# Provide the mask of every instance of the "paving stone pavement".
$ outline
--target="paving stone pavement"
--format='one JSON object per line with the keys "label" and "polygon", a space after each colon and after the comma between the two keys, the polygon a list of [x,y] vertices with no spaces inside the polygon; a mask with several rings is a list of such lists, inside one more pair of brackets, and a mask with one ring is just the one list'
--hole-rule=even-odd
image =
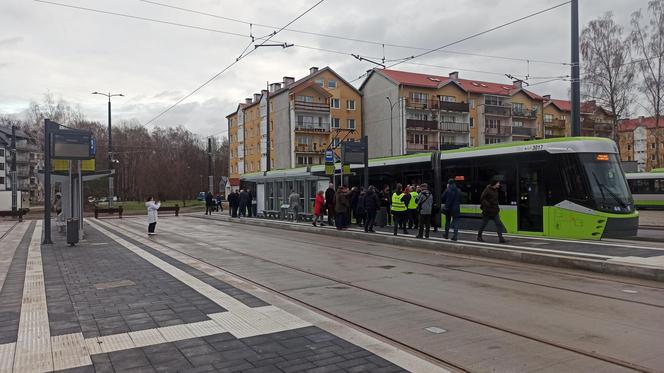
{"label": "paving stone pavement", "polygon": [[47,303],[51,336],[80,332],[87,338],[209,320],[207,314],[223,312],[223,308],[133,253],[112,243],[109,239],[96,230],[87,227],[86,232],[88,244],[83,244],[73,247],[68,246],[60,239],[54,245],[42,248]]}
{"label": "paving stone pavement", "polygon": [[23,291],[25,271],[29,245],[35,224],[33,222],[28,230],[27,230],[15,252],[6,277],[0,292],[0,344],[16,342],[19,327],[21,306]]}
{"label": "paving stone pavement", "polygon": [[92,356],[93,366],[77,368],[60,371],[69,373],[132,372],[306,372],[314,373],[331,372],[405,372],[401,368],[363,349],[341,339],[316,327],[308,327],[283,332],[238,339],[227,333],[218,334],[201,338],[197,338]]}

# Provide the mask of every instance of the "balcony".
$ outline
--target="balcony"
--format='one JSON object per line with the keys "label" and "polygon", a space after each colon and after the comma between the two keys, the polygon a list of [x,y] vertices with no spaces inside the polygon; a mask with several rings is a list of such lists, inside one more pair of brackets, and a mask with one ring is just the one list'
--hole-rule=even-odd
{"label": "balcony", "polygon": [[409,128],[425,129],[430,130],[438,130],[438,122],[436,121],[425,120],[407,119],[406,123],[406,127]]}
{"label": "balcony", "polygon": [[512,127],[512,135],[515,136],[527,137],[532,138],[536,137],[536,128],[528,127]]}
{"label": "balcony", "polygon": [[501,126],[499,127],[494,127],[496,128],[489,127],[485,127],[484,130],[484,134],[488,135],[499,136],[510,136],[512,133],[512,127],[510,126]]}
{"label": "balcony", "polygon": [[466,142],[460,142],[456,141],[458,142],[449,142],[441,143],[440,146],[439,150],[450,150],[467,147],[470,145]]}
{"label": "balcony", "polygon": [[612,131],[613,125],[612,123],[598,122],[588,118],[582,118],[581,127],[582,130],[589,131],[602,132],[609,133]]}
{"label": "balcony", "polygon": [[533,120],[537,118],[537,110],[535,109],[523,108],[520,109],[514,108],[512,110],[512,116],[514,117],[526,119],[531,119]]}
{"label": "balcony", "polygon": [[298,132],[314,133],[321,134],[330,134],[330,123],[325,122],[321,123],[301,122],[295,122],[295,131]]}
{"label": "balcony", "polygon": [[460,112],[469,112],[469,104],[465,102],[456,102],[440,101],[436,99],[422,100],[414,100],[406,97],[406,107],[413,109],[419,109],[438,110]]}
{"label": "balcony", "polygon": [[321,154],[326,148],[317,144],[312,145],[304,144],[297,144],[295,151],[297,153]]}
{"label": "balcony", "polygon": [[486,115],[501,116],[507,117],[511,116],[511,107],[507,106],[504,106],[487,104],[485,106],[484,114]]}
{"label": "balcony", "polygon": [[469,123],[447,122],[441,122],[439,126],[439,130],[446,132],[469,132]]}
{"label": "balcony", "polygon": [[406,147],[407,151],[410,152],[418,152],[431,151],[438,150],[438,145],[436,144],[416,144],[411,142],[407,142]]}
{"label": "balcony", "polygon": [[330,108],[328,103],[305,102],[303,101],[294,101],[294,111],[305,111],[309,112],[328,113],[330,112]]}
{"label": "balcony", "polygon": [[566,123],[565,120],[557,119],[553,119],[552,121],[546,122],[544,123],[545,127],[554,128],[559,128],[563,129],[566,127]]}

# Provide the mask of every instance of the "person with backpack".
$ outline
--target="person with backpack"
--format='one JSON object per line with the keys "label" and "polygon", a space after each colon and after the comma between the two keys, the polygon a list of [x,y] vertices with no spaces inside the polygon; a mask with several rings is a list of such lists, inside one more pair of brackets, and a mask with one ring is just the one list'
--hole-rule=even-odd
{"label": "person with backpack", "polygon": [[213,209],[213,201],[214,197],[212,193],[208,191],[206,194],[205,198],[205,202],[206,206],[205,215],[212,215]]}
{"label": "person with backpack", "polygon": [[445,216],[445,230],[443,238],[448,239],[451,226],[453,229],[453,233],[452,240],[455,241],[458,239],[458,233],[459,227],[461,192],[457,187],[455,179],[448,179],[447,188],[443,194],[440,202],[443,204],[443,212]]}
{"label": "person with backpack", "polygon": [[480,207],[482,211],[482,222],[478,232],[477,241],[484,242],[482,234],[489,221],[493,221],[495,223],[500,243],[507,243],[502,234],[502,230],[504,226],[501,221],[499,215],[500,210],[499,205],[499,190],[501,186],[500,181],[494,179],[483,191],[480,197]]}
{"label": "person with backpack", "polygon": [[433,203],[433,199],[431,194],[428,189],[428,184],[423,184],[420,186],[421,190],[416,198],[417,210],[419,213],[419,230],[416,238],[423,238],[423,232],[424,234],[424,238],[428,239],[430,232],[431,216]]}

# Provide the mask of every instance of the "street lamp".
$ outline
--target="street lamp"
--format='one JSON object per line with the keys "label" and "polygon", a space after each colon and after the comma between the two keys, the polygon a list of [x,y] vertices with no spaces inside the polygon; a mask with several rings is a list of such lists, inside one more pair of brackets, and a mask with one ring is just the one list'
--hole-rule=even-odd
{"label": "street lamp", "polygon": [[393,110],[396,105],[400,102],[400,97],[396,102],[392,103],[390,98],[388,95],[386,98],[387,101],[390,106],[390,136],[391,134],[390,142],[391,146],[390,153],[392,157],[394,155],[393,150]]}
{"label": "street lamp", "polygon": [[108,98],[108,163],[109,171],[111,171],[109,175],[108,194],[108,202],[109,208],[112,207],[113,193],[113,176],[112,171],[113,167],[112,154],[112,143],[111,120],[111,98],[116,96],[123,97],[124,95],[120,93],[115,94],[107,93],[103,93],[95,91],[91,93],[95,95],[100,95],[104,96]]}

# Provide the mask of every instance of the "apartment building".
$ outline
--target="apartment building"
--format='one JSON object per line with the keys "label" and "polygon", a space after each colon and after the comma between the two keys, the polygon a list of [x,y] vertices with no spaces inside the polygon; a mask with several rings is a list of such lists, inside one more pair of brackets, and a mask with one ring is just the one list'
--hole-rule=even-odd
{"label": "apartment building", "polygon": [[308,75],[298,80],[292,77],[283,77],[282,82],[270,84],[268,88],[239,104],[235,111],[227,116],[230,146],[230,181],[232,186],[239,186],[239,176],[243,174],[264,171],[271,169],[289,168],[320,164],[324,163],[324,153],[329,147],[339,153],[339,145],[342,140],[360,140],[362,133],[362,98],[360,92],[329,67],[322,68],[312,67]]}
{"label": "apartment building", "polygon": [[[34,173],[34,158],[33,154],[36,150],[28,135],[16,128],[16,147],[17,151],[16,155],[18,191],[32,192],[36,184],[36,179]],[[10,174],[12,158],[11,154],[12,132],[11,127],[0,126],[0,190],[12,190]]]}
{"label": "apartment building", "polygon": [[[581,122],[581,136],[615,138],[614,121],[614,116],[611,112],[596,104],[596,100],[581,102],[580,116]],[[554,137],[571,136],[571,104],[570,100],[551,99],[550,95],[544,95],[544,119],[545,137]]]}
{"label": "apartment building", "polygon": [[535,139],[543,137],[543,98],[524,88],[522,82],[503,84],[464,79],[459,78],[458,71],[445,76],[440,76],[385,69],[373,69],[360,87],[363,96],[365,132],[369,139],[370,157],[396,155],[512,141]]}
{"label": "apartment building", "polygon": [[[654,117],[640,117],[638,118],[622,120],[618,126],[618,143],[622,161],[636,161],[639,172],[649,171],[654,168],[658,168],[664,166],[664,119],[660,119],[660,124],[658,129]],[[657,147],[659,147],[659,163],[657,160]]]}

